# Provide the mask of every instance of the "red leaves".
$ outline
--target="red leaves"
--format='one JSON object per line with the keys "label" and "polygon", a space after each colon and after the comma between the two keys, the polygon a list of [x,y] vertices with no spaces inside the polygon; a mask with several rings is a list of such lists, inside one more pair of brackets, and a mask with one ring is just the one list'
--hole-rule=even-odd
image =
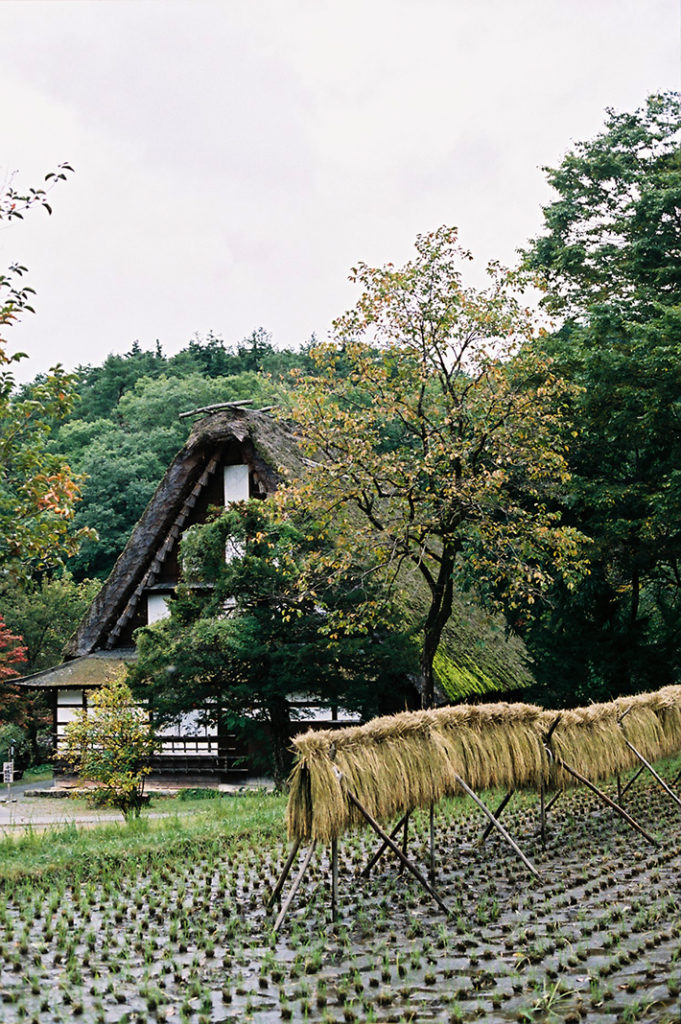
{"label": "red leaves", "polygon": [[20,674],[15,667],[26,662],[27,649],[23,644],[21,637],[12,633],[5,623],[1,614],[0,617],[0,682],[16,677]]}

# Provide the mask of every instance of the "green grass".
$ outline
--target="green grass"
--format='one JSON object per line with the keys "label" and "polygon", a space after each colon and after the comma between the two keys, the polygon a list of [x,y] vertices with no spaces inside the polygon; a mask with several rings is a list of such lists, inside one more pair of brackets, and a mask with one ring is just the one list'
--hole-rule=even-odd
{"label": "green grass", "polygon": [[47,764],[43,764],[26,769],[23,774],[21,782],[40,782],[50,780],[53,776],[53,770],[51,765]]}
{"label": "green grass", "polygon": [[284,838],[285,797],[266,793],[253,793],[181,804],[182,813],[159,819],[142,818],[129,824],[114,822],[92,828],[79,828],[76,824],[38,831],[28,829],[18,836],[8,836],[0,840],[0,888],[23,881],[50,882],[61,876],[73,881],[96,877],[109,864],[138,871],[143,865],[177,855],[189,856],[229,849],[245,841],[251,845]]}

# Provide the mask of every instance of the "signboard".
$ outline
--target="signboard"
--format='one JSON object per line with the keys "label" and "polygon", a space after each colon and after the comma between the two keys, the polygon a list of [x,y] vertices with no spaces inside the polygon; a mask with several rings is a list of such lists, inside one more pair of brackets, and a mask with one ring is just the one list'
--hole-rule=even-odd
{"label": "signboard", "polygon": [[13,782],[14,770],[14,761],[9,761],[3,762],[3,783],[10,784]]}

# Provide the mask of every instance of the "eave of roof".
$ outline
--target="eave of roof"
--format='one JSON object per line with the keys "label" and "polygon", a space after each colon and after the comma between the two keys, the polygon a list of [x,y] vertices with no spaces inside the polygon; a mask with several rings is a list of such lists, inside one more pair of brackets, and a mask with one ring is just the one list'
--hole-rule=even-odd
{"label": "eave of roof", "polygon": [[134,648],[122,648],[112,651],[95,653],[74,659],[20,678],[9,680],[9,684],[32,689],[36,688],[45,689],[56,687],[61,688],[76,687],[80,688],[101,685],[115,677],[122,665],[130,663],[136,659],[136,652]]}

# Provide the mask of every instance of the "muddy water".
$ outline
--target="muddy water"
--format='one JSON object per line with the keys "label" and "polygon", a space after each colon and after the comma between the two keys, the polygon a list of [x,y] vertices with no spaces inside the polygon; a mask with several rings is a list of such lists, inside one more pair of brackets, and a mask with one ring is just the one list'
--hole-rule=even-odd
{"label": "muddy water", "polygon": [[[437,810],[437,889],[452,911],[448,919],[409,875],[400,875],[390,855],[383,858],[368,881],[356,875],[376,845],[368,834],[349,837],[341,843],[339,922],[331,924],[328,904],[329,866],[324,854],[314,863],[279,936],[275,940],[262,906],[281,869],[286,852],[281,846],[245,850],[230,862],[204,859],[193,863],[170,850],[145,877],[116,867],[84,887],[25,888],[0,900],[0,941],[2,952],[0,1020],[54,1022],[187,1021],[322,1022],[481,1021],[498,1024],[514,1021],[679,1024],[681,1015],[681,814],[659,789],[638,784],[626,806],[661,841],[657,850],[581,790],[564,795],[549,815],[548,847],[542,850],[535,807],[511,805],[503,819],[542,874],[535,882],[509,849],[493,837],[482,847],[476,842],[484,823],[459,800]],[[427,863],[425,816],[410,838],[410,855],[422,865]]]}

